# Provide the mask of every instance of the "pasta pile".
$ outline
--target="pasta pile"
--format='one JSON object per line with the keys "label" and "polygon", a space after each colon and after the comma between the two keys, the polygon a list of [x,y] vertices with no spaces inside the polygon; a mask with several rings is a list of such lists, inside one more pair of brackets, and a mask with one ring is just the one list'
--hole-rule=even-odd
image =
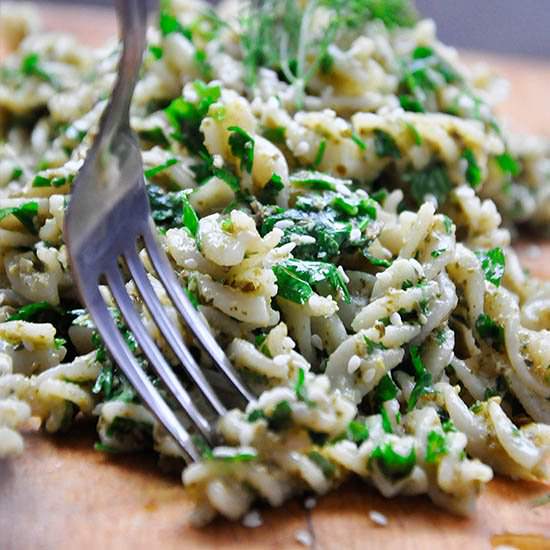
{"label": "pasta pile", "polygon": [[[218,513],[238,520],[258,498],[276,507],[291,496],[309,491],[324,494],[355,473],[387,496],[426,494],[438,505],[462,516],[473,512],[477,496],[495,472],[522,479],[549,480],[550,466],[550,283],[528,277],[511,247],[511,236],[525,224],[544,232],[550,221],[550,142],[519,138],[500,126],[492,111],[501,86],[493,76],[462,66],[455,52],[437,41],[432,20],[416,20],[407,1],[271,1],[249,6],[225,2],[216,13],[199,1],[175,0],[163,4],[158,23],[149,29],[147,49],[132,108],[132,126],[140,138],[149,198],[160,241],[190,299],[258,399],[216,421],[223,445],[210,449],[197,438],[204,460],[186,467],[182,479],[197,503],[193,521],[204,524]],[[114,364],[75,292],[63,236],[63,220],[73,181],[87,154],[114,81],[120,46],[115,43],[94,51],[68,36],[44,32],[28,7],[3,6],[0,27],[14,49],[0,69],[0,459],[23,452],[22,431],[41,424],[49,432],[68,430],[78,415],[97,416],[100,452],[128,452],[147,448],[178,459],[182,454]],[[142,253],[152,283],[167,312],[221,393],[227,390],[181,320]],[[201,400],[129,280],[126,286],[147,328],[190,392]],[[102,292],[126,341],[152,380],[158,382],[106,287]]]}

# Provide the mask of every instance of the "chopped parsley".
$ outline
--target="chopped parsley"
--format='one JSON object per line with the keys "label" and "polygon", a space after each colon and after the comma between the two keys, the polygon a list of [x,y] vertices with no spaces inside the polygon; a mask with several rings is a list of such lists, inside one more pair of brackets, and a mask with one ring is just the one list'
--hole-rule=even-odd
{"label": "chopped parsley", "polygon": [[203,143],[203,137],[200,131],[200,125],[204,117],[207,116],[210,106],[221,98],[221,90],[219,86],[214,84],[208,85],[203,82],[198,80],[193,83],[193,87],[198,98],[198,102],[192,102],[182,97],[177,98],[171,102],[165,110],[165,114],[167,118],[174,130],[173,137],[185,145],[191,153],[197,154],[202,153],[206,153]]}
{"label": "chopped parsley", "polygon": [[25,56],[22,60],[20,68],[22,74],[26,76],[33,76],[38,78],[50,84],[54,85],[54,80],[52,76],[45,71],[41,65],[40,57],[38,53],[32,52]]}
{"label": "chopped parsley", "polygon": [[521,168],[518,162],[508,151],[502,154],[495,157],[499,167],[501,171],[514,177],[518,176],[521,171]]}
{"label": "chopped parsley", "polygon": [[322,138],[320,141],[318,149],[315,158],[313,162],[312,167],[314,170],[318,169],[318,168],[323,160],[325,152],[326,146],[326,139]]}
{"label": "chopped parsley", "polygon": [[369,431],[367,426],[361,422],[353,419],[348,425],[345,436],[349,440],[354,442],[359,445],[365,441],[369,439]]}
{"label": "chopped parsley", "polygon": [[305,403],[310,407],[315,406],[315,402],[311,401],[308,396],[307,388],[305,384],[305,373],[304,369],[300,367],[297,372],[297,377],[294,388],[297,399]]}
{"label": "chopped parsley", "polygon": [[313,171],[300,171],[290,176],[290,182],[296,187],[320,191],[324,190],[335,191],[337,190],[337,185],[347,183],[346,180],[341,180],[324,173]]}
{"label": "chopped parsley", "polygon": [[444,84],[460,83],[462,80],[460,76],[452,66],[438,55],[433,48],[426,46],[419,46],[412,51],[411,57],[402,61],[402,75],[399,87],[400,96],[399,97],[401,106],[407,111],[420,112],[425,112],[433,108],[438,89]]}
{"label": "chopped parsley", "polygon": [[7,320],[12,321],[18,320],[30,322],[35,322],[35,319],[41,314],[45,312],[50,312],[59,315],[64,315],[64,311],[59,306],[55,306],[46,301],[42,301],[25,305],[12,314]]}
{"label": "chopped parsley", "polygon": [[241,170],[245,170],[251,174],[254,160],[254,140],[245,130],[238,126],[231,126],[227,129],[231,132],[229,139],[229,144],[232,154],[236,157],[240,159],[240,166]]}
{"label": "chopped parsley", "polygon": [[159,186],[149,183],[146,187],[152,216],[156,226],[162,229],[167,229],[175,227],[179,227],[182,225],[183,205],[184,196],[183,192],[166,192]]}
{"label": "chopped parsley", "polygon": [[499,287],[505,270],[505,256],[503,250],[499,247],[486,251],[475,251],[476,256],[480,259],[483,271],[484,271],[485,279],[493,284],[497,287]]}
{"label": "chopped parsley", "polygon": [[187,195],[183,193],[182,197],[183,205],[183,213],[182,218],[183,228],[184,226],[195,239],[198,233],[199,225],[199,220],[198,216],[193,207],[190,203]]}
{"label": "chopped parsley", "polygon": [[466,160],[467,164],[465,176],[466,176],[466,179],[470,185],[474,189],[478,187],[482,180],[482,173],[476,158],[472,150],[468,148],[466,148],[463,153],[462,157]]}
{"label": "chopped parsley", "polygon": [[429,432],[427,439],[427,445],[425,459],[427,464],[435,464],[439,462],[443,456],[447,454],[448,452],[447,444],[445,435],[433,430]]}
{"label": "chopped parsley", "polygon": [[376,448],[372,453],[370,458],[375,461],[383,474],[390,479],[395,480],[401,479],[409,475],[412,471],[416,463],[416,453],[413,446],[407,455],[403,455],[394,451],[392,445],[388,442]]}
{"label": "chopped parsley", "polygon": [[374,129],[374,143],[376,155],[382,158],[387,157],[397,159],[401,158],[401,153],[395,139],[390,134],[383,130],[379,129]]}
{"label": "chopped parsley", "polygon": [[376,402],[380,404],[386,401],[394,399],[397,395],[399,390],[395,383],[393,381],[389,373],[386,373],[382,378],[376,387],[374,393]]}
{"label": "chopped parsley", "polygon": [[485,314],[481,314],[476,321],[476,329],[480,337],[484,340],[491,346],[498,351],[500,351],[504,344],[504,328],[498,324],[489,316]]}
{"label": "chopped parsley", "polygon": [[17,207],[8,207],[0,209],[0,221],[8,216],[13,215],[27,230],[33,234],[37,234],[37,229],[35,224],[35,220],[38,214],[38,202],[32,201],[23,204]]}
{"label": "chopped parsley", "polygon": [[312,451],[307,454],[309,459],[317,465],[322,471],[324,476],[329,479],[333,477],[336,471],[335,465],[317,451]]}
{"label": "chopped parsley", "polygon": [[278,290],[278,295],[286,299],[302,305],[307,302],[314,292],[312,287],[320,283],[325,282],[331,287],[333,291],[341,291],[344,301],[350,303],[350,296],[346,284],[336,266],[322,262],[317,262],[294,259],[287,259],[272,267],[277,280]]}
{"label": "chopped parsley", "polygon": [[50,178],[40,175],[36,175],[32,183],[32,187],[61,187],[68,183],[72,182],[74,178],[73,174],[67,177],[63,176],[54,177]]}
{"label": "chopped parsley", "polygon": [[432,377],[431,373],[425,367],[421,358],[418,346],[410,346],[410,354],[412,363],[415,373],[416,382],[407,402],[407,413],[413,410],[421,396],[431,391]]}
{"label": "chopped parsley", "polygon": [[281,126],[274,127],[264,127],[262,131],[262,135],[267,139],[272,142],[278,144],[284,144],[286,137],[286,131],[285,127]]}
{"label": "chopped parsley", "polygon": [[191,30],[181,24],[175,15],[170,14],[167,10],[161,9],[159,16],[159,26],[162,36],[166,36],[172,33],[177,33],[181,34],[190,41],[192,40],[192,35]]}
{"label": "chopped parsley", "polygon": [[444,203],[452,187],[452,185],[445,167],[439,162],[430,165],[422,170],[409,170],[402,178],[409,183],[411,194],[418,207],[425,202],[426,196],[431,195],[435,197],[440,206]]}
{"label": "chopped parsley", "polygon": [[267,204],[272,204],[276,202],[276,198],[280,191],[284,189],[284,184],[282,178],[277,173],[273,173],[270,179],[263,188],[261,196],[262,201]]}
{"label": "chopped parsley", "polygon": [[151,168],[147,170],[145,170],[144,174],[146,178],[150,179],[174,165],[178,163],[178,160],[175,158],[170,158],[165,162]]}
{"label": "chopped parsley", "polygon": [[365,142],[354,132],[351,134],[351,138],[362,151],[365,151],[367,147]]}

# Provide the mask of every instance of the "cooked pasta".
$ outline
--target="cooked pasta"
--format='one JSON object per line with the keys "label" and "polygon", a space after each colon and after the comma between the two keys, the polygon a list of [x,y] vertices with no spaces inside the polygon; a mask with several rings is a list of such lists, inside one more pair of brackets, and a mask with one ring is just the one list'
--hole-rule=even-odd
{"label": "cooked pasta", "polygon": [[[549,480],[550,470],[550,284],[525,275],[510,243],[522,223],[544,232],[550,220],[550,143],[538,138],[521,139],[500,126],[493,112],[500,81],[462,65],[455,51],[438,42],[432,20],[417,20],[408,2],[268,0],[259,6],[225,2],[216,13],[198,0],[163,2],[158,24],[149,28],[148,45],[133,102],[131,122],[140,139],[151,211],[160,240],[184,289],[258,399],[216,420],[221,445],[211,449],[198,440],[204,459],[185,467],[182,480],[197,503],[193,521],[204,524],[218,513],[238,520],[258,498],[274,506],[305,490],[323,494],[355,474],[374,486],[385,496],[426,494],[437,505],[464,516],[473,512],[477,496],[495,472],[522,479]],[[76,293],[64,243],[63,220],[74,179],[93,140],[115,76],[120,47],[115,42],[95,51],[67,36],[41,31],[33,11],[6,3],[0,21],[13,50],[0,69],[0,459],[23,452],[25,430],[42,425],[49,432],[70,429],[77,415],[96,416],[100,452],[124,452],[147,449],[178,459],[183,456],[110,357]],[[177,314],[143,251],[142,258],[157,296],[220,392],[229,393]],[[145,325],[194,398],[201,399],[161,335],[132,281],[125,285]],[[129,348],[171,405],[176,406],[145,358],[106,288],[101,291]],[[194,430],[182,411],[181,423]]]}

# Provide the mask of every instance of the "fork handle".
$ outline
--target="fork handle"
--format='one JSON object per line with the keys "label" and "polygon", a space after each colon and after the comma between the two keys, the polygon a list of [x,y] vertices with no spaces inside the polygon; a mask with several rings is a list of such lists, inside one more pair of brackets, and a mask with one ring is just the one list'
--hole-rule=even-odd
{"label": "fork handle", "polygon": [[103,135],[103,144],[108,145],[118,127],[129,127],[129,113],[131,101],[138,77],[146,42],[147,19],[148,13],[147,6],[151,3],[146,0],[115,0],[116,12],[119,25],[119,30],[123,44],[123,51],[119,62],[117,78],[112,92],[110,101],[106,108],[101,122],[102,130],[99,135]]}

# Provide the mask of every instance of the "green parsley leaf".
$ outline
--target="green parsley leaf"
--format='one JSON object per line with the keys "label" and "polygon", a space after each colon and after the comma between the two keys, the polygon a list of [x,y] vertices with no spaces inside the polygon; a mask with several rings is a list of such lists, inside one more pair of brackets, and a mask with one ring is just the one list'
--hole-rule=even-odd
{"label": "green parsley leaf", "polygon": [[294,259],[287,259],[272,267],[277,279],[278,291],[278,295],[284,298],[299,304],[305,304],[313,294],[312,286],[322,282],[327,282],[334,291],[341,290],[345,303],[350,303],[351,300],[347,286],[336,266],[322,262],[317,262]]}
{"label": "green parsley leaf", "polygon": [[395,383],[393,381],[389,373],[386,373],[382,378],[376,387],[374,393],[376,402],[380,404],[386,401],[394,399],[397,395],[399,390]]}
{"label": "green parsley leaf", "polygon": [[308,395],[307,388],[305,384],[305,373],[304,369],[300,367],[297,372],[297,377],[294,389],[296,394],[297,399],[305,403],[310,407],[317,405],[313,401],[309,400]]}
{"label": "green parsley leaf", "polygon": [[264,127],[262,131],[262,135],[267,139],[272,142],[278,144],[284,144],[286,137],[286,131],[285,127],[281,126],[274,127]]}
{"label": "green parsley leaf", "polygon": [[320,141],[316,156],[311,167],[315,170],[317,170],[321,163],[324,157],[326,146],[326,139],[322,138]]}
{"label": "green parsley leaf", "polygon": [[362,151],[365,151],[367,147],[365,142],[354,132],[351,134],[351,138]]}
{"label": "green parsley leaf", "polygon": [[296,187],[320,191],[325,190],[336,191],[339,184],[346,184],[350,183],[349,180],[342,180],[320,172],[310,171],[300,171],[290,176],[290,183]]}
{"label": "green parsley leaf", "polygon": [[227,129],[232,132],[229,138],[229,143],[232,154],[241,160],[240,165],[241,170],[245,170],[249,173],[252,172],[254,157],[254,139],[244,130],[238,126],[231,126]]}
{"label": "green parsley leaf", "polygon": [[19,309],[8,318],[8,321],[20,320],[30,322],[32,322],[35,317],[42,312],[51,311],[61,315],[65,313],[59,306],[55,306],[46,301],[42,301],[25,305]]}
{"label": "green parsley leaf", "polygon": [[10,176],[10,181],[17,181],[23,174],[23,170],[21,167],[17,166],[15,167],[14,167]]}
{"label": "green parsley leaf", "polygon": [[500,351],[504,344],[504,328],[495,322],[492,318],[485,314],[481,314],[476,321],[476,329],[479,335],[482,339],[486,340],[488,344],[498,351]]}
{"label": "green parsley leaf", "polygon": [[432,375],[425,367],[421,358],[418,346],[410,346],[410,352],[412,363],[415,373],[416,383],[411,393],[407,403],[407,412],[412,411],[416,405],[419,398],[423,395],[432,391],[430,387],[432,383]]}
{"label": "green parsley leaf", "polygon": [[[414,143],[419,146],[423,144],[423,139],[421,135],[415,126],[411,123],[406,122],[406,126],[411,136]],[[411,109],[407,109],[405,110],[409,110]]]}
{"label": "green parsley leaf", "polygon": [[521,168],[518,162],[508,151],[502,154],[495,157],[498,164],[502,172],[509,174],[514,177],[518,176],[521,171]]}
{"label": "green parsley leaf", "polygon": [[336,471],[336,466],[332,463],[325,457],[317,451],[312,451],[307,454],[309,459],[317,465],[322,471],[324,476],[329,479],[333,477]]}
{"label": "green parsley leaf", "polygon": [[425,459],[427,464],[435,464],[439,462],[443,456],[447,454],[448,450],[445,435],[433,430],[429,432],[427,439],[427,445]]}
{"label": "green parsley leaf", "polygon": [[199,219],[197,214],[190,202],[186,194],[183,194],[182,198],[183,204],[183,214],[182,218],[183,226],[188,229],[191,235],[196,238],[198,233],[199,227]]}
{"label": "green parsley leaf", "polygon": [[452,188],[452,185],[445,167],[440,162],[429,166],[421,170],[411,170],[404,175],[403,179],[410,184],[410,188],[411,194],[418,206],[424,203],[426,195],[433,195],[436,199],[439,205],[443,204]]}
{"label": "green parsley leaf", "polygon": [[268,417],[268,425],[271,430],[277,431],[288,428],[290,426],[292,418],[292,410],[288,401],[284,400],[277,403],[270,417]]}
{"label": "green parsley leaf", "polygon": [[206,153],[203,143],[204,139],[199,127],[203,119],[207,116],[210,106],[214,103],[218,101],[221,96],[221,90],[220,86],[212,84],[208,85],[198,80],[192,83],[198,98],[198,103],[188,101],[182,97],[174,99],[165,110],[165,115],[172,126],[175,130],[173,136],[187,147],[192,154]]}
{"label": "green parsley leaf", "polygon": [[276,198],[280,191],[284,189],[284,184],[282,178],[277,173],[273,173],[270,179],[264,187],[262,191],[262,199],[264,203],[271,204],[275,202]]}
{"label": "green parsley leaf", "polygon": [[159,26],[162,36],[166,36],[172,33],[179,33],[181,34],[190,41],[192,41],[192,35],[190,30],[182,25],[179,21],[176,16],[171,14],[164,10],[161,10],[159,16]]}
{"label": "green parsley leaf", "polygon": [[392,424],[387,411],[383,406],[380,411],[380,412],[382,419],[382,427],[385,433],[392,434],[393,432]]}
{"label": "green parsley leaf", "polygon": [[484,251],[480,250],[475,252],[476,256],[480,259],[486,280],[492,283],[497,287],[499,287],[505,270],[505,256],[503,250],[499,247],[497,247],[488,251]]}
{"label": "green parsley leaf", "polygon": [[20,69],[22,73],[27,76],[33,76],[51,84],[55,83],[51,75],[50,75],[41,67],[39,54],[35,52],[31,52],[25,56],[22,60]]}
{"label": "green parsley leaf", "polygon": [[383,474],[390,479],[395,480],[401,479],[409,475],[412,471],[416,463],[416,454],[414,446],[407,455],[403,455],[395,451],[389,442],[376,448],[372,453],[370,458],[376,462]]}
{"label": "green parsley leaf", "polygon": [[359,445],[365,441],[369,438],[369,431],[367,426],[361,422],[353,420],[348,424],[346,431],[346,438],[354,442]]}
{"label": "green parsley leaf", "polygon": [[150,45],[148,49],[148,50],[154,58],[158,60],[162,58],[163,54],[163,48],[157,45]]}
{"label": "green parsley leaf", "polygon": [[146,188],[153,219],[157,227],[167,229],[182,226],[183,202],[183,192],[166,192],[159,186],[152,184],[148,184]]}
{"label": "green parsley leaf", "polygon": [[35,225],[35,219],[38,214],[38,202],[32,201],[23,204],[17,207],[9,207],[0,209],[0,221],[8,216],[12,215],[17,218],[26,229],[33,234],[37,234],[37,229]]}
{"label": "green parsley leaf", "polygon": [[170,158],[165,162],[144,171],[144,174],[146,178],[150,179],[174,165],[180,162],[175,158]]}
{"label": "green parsley leaf", "polygon": [[379,129],[374,129],[374,139],[375,151],[378,156],[382,158],[387,157],[397,159],[401,158],[401,153],[394,138],[390,134],[383,130]]}
{"label": "green parsley leaf", "polygon": [[472,149],[466,148],[463,153],[462,157],[467,161],[466,178],[471,187],[475,189],[478,187],[482,180],[482,173]]}

